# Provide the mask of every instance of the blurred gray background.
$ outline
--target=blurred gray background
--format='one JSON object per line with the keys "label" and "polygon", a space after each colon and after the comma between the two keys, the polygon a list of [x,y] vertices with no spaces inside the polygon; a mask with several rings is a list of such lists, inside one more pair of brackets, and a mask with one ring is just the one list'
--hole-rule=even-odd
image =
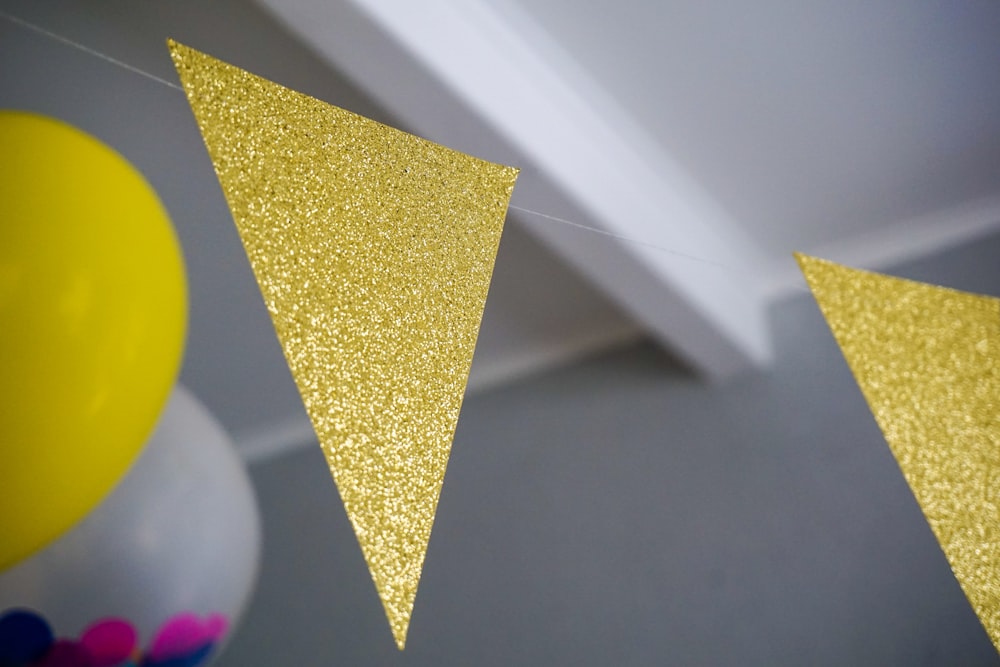
{"label": "blurred gray background", "polygon": [[[264,556],[258,594],[220,665],[608,665],[987,665],[1000,660],[966,602],[788,254],[795,250],[965,290],[1000,296],[1000,11],[994,3],[760,3],[751,13],[718,3],[610,3],[428,2],[422,11],[389,0],[167,2],[0,0],[0,10],[170,81],[176,81],[163,40],[175,39],[285,85],[459,149],[523,168],[513,204],[674,250],[650,249],[514,210],[507,226],[405,652],[398,653],[349,524],[306,420],[183,94],[0,17],[0,106],[42,112],[71,122],[115,147],[142,170],[165,202],[182,240],[190,281],[191,319],[182,381],[223,421],[250,465],[264,518]],[[510,57],[509,100],[488,98],[489,77],[469,81],[450,65],[463,48],[469,63],[488,62],[492,48]],[[544,123],[547,107],[607,164],[590,167]],[[484,111],[487,102],[503,109],[502,119]]]}

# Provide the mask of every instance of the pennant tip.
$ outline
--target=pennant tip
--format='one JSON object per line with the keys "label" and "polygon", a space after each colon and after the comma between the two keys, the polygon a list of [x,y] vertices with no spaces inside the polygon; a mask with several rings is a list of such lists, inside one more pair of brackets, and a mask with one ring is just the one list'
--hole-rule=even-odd
{"label": "pennant tip", "polygon": [[166,40],[167,48],[176,67],[179,59],[183,57],[185,52],[193,51],[192,48],[169,37]]}
{"label": "pennant tip", "polygon": [[390,619],[390,628],[397,647],[400,652],[404,651],[408,632],[409,619],[405,619],[401,622],[393,623]]}
{"label": "pennant tip", "polygon": [[392,634],[398,650],[402,652],[405,647],[413,606],[413,596],[410,596],[409,601],[404,608],[391,604],[386,590],[376,584],[376,589],[382,602],[390,630]]}
{"label": "pennant tip", "polygon": [[813,257],[797,251],[793,251],[792,254],[800,269],[804,270],[806,266],[816,259]]}
{"label": "pennant tip", "polygon": [[805,279],[810,291],[814,291],[815,285],[815,278],[814,271],[821,265],[830,263],[828,261],[796,251],[792,254],[798,265],[800,271]]}

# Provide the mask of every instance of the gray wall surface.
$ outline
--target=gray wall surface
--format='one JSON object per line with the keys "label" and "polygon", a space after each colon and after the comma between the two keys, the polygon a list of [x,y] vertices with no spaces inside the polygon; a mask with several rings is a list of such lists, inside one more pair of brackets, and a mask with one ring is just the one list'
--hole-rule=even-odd
{"label": "gray wall surface", "polygon": [[[773,311],[779,354],[773,369],[724,387],[711,387],[687,376],[651,346],[641,345],[468,400],[462,414],[405,651],[399,654],[321,453],[313,447],[252,468],[264,517],[265,542],[259,591],[239,633],[219,663],[222,667],[365,665],[855,665],[994,665],[1000,662],[933,537],[814,302],[806,292]],[[1000,296],[1000,236],[979,244],[898,269],[895,275]]]}

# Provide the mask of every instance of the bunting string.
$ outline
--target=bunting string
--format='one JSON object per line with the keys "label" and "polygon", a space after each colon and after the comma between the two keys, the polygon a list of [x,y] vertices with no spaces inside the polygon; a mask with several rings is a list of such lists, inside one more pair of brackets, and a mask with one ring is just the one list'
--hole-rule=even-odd
{"label": "bunting string", "polygon": [[[536,219],[550,221],[590,233],[596,234],[623,243],[643,247],[687,261],[706,265],[742,276],[745,272],[718,261],[633,237],[620,234],[542,212],[512,204],[508,208]],[[20,27],[80,51],[179,92],[184,92],[181,86],[65,36],[51,31],[0,9],[0,18]],[[794,286],[795,291],[808,292],[808,288],[803,284]]]}

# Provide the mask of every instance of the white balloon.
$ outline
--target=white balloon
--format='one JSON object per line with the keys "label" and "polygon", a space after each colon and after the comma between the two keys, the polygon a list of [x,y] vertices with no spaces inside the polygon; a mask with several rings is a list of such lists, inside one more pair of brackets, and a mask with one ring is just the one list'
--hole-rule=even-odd
{"label": "white balloon", "polygon": [[33,557],[0,574],[0,613],[14,607],[32,608],[48,620],[57,636],[73,638],[97,619],[113,616],[129,620],[139,633],[140,647],[146,647],[164,621],[181,612],[226,615],[232,628],[248,601],[257,577],[261,541],[259,513],[248,475],[228,436],[203,405],[188,391],[178,384],[153,435],[131,470],[104,502],[73,529]]}

